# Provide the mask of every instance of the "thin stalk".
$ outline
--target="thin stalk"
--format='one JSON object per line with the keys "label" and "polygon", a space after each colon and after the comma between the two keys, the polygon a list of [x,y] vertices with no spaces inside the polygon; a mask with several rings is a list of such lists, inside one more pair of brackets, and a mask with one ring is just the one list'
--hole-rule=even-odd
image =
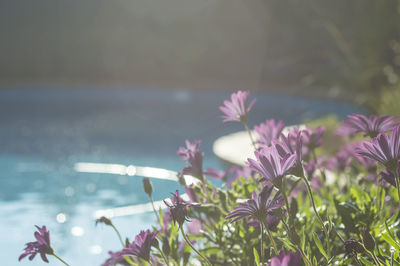
{"label": "thin stalk", "polygon": [[264,225],[263,223],[259,223],[261,224],[261,241],[260,245],[261,259],[260,258],[261,264],[263,266],[264,264],[264,257],[265,259],[264,254]]}
{"label": "thin stalk", "polygon": [[[302,248],[300,247],[296,244],[292,242],[293,245],[296,246],[297,249],[300,253],[303,258],[304,262],[305,260],[306,266],[308,266],[306,265],[312,266],[312,264],[308,257],[306,255]],[[288,235],[289,235],[290,230],[289,227],[286,222],[282,219],[282,223],[283,223]],[[289,240],[291,241],[290,237]]]}
{"label": "thin stalk", "polygon": [[64,265],[69,266],[69,264],[67,263],[57,255],[53,252],[52,255],[62,262]]}
{"label": "thin stalk", "polygon": [[381,204],[382,204],[380,199],[381,197],[381,190],[382,188],[379,184],[377,190],[376,203],[378,211],[379,214],[381,210]]}
{"label": "thin stalk", "polygon": [[185,233],[181,225],[179,228],[183,237],[188,245],[190,246],[192,250],[200,256],[206,263],[208,265],[212,266],[212,265],[208,259],[203,255],[193,246],[188,238]]}
{"label": "thin stalk", "polygon": [[160,219],[158,214],[155,208],[153,199],[151,195],[149,195],[150,200],[152,207],[153,210],[157,219],[158,223],[160,223]]}
{"label": "thin stalk", "polygon": [[376,264],[376,265],[380,266],[381,264],[377,258],[374,252],[369,252],[371,255],[373,259]]}
{"label": "thin stalk", "polygon": [[282,190],[282,195],[283,193],[285,203],[289,216],[289,223],[291,219],[290,214],[290,207],[288,199],[288,195],[286,193],[286,184],[285,180],[287,179],[284,178],[281,190]]}
{"label": "thin stalk", "polygon": [[[277,248],[276,244],[274,240],[271,232],[268,228],[269,227],[265,226],[266,232],[267,230],[268,235],[273,247],[274,251],[275,251],[275,255],[278,255],[279,254],[279,250]],[[263,225],[261,227],[263,230]],[[261,224],[263,224],[262,222]]]}
{"label": "thin stalk", "polygon": [[165,255],[159,247],[157,247],[157,249],[160,253],[163,258],[164,262],[165,260],[166,265],[169,265],[169,261]]}
{"label": "thin stalk", "polygon": [[354,258],[356,261],[358,265],[362,266],[363,265],[359,260],[357,256],[357,254]]}
{"label": "thin stalk", "polygon": [[327,245],[328,257],[332,257],[330,255],[330,248],[329,233],[325,225],[316,208],[316,207],[310,184],[304,174],[303,175],[302,177],[301,177],[306,185],[308,193],[309,194],[313,209],[318,219],[321,224],[323,230],[325,234]]}
{"label": "thin stalk", "polygon": [[250,139],[255,151],[257,151],[257,148],[255,142],[253,138],[250,130],[248,126],[248,123],[246,122],[244,123],[243,123],[245,127],[246,131],[247,131]]}
{"label": "thin stalk", "polygon": [[397,171],[397,166],[396,169],[395,168],[394,173],[396,185],[398,195],[398,199],[400,202],[400,190],[399,177]]}
{"label": "thin stalk", "polygon": [[111,225],[111,226],[114,230],[118,236],[119,239],[124,249],[125,246],[124,241],[123,241],[121,236],[119,232],[116,227],[112,224]]}

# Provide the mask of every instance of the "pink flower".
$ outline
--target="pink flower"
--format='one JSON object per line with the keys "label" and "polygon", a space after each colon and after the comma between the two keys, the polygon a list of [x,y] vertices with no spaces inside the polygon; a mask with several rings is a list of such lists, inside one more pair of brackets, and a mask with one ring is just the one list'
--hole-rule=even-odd
{"label": "pink flower", "polygon": [[182,226],[182,224],[186,221],[188,221],[187,215],[187,207],[195,206],[199,206],[199,204],[195,204],[187,203],[179,196],[179,192],[177,189],[176,192],[171,198],[171,203],[173,204],[170,204],[164,200],[165,205],[169,208],[172,219],[180,225],[178,226]]}
{"label": "pink flower", "polygon": [[225,217],[227,219],[232,219],[232,222],[245,218],[257,221],[264,224],[267,222],[267,216],[272,215],[275,210],[282,208],[284,203],[284,199],[279,192],[275,193],[274,197],[271,198],[274,187],[272,186],[265,186],[261,193],[258,195],[255,193],[252,194],[252,199],[250,199],[246,202],[241,204],[232,212]]}
{"label": "pink flower", "polygon": [[130,244],[128,248],[124,248],[121,252],[122,256],[134,256],[139,257],[147,261],[151,260],[150,259],[150,253],[151,247],[154,243],[154,241],[158,241],[155,238],[158,232],[152,232],[149,230],[144,231],[142,230],[137,236],[136,234],[135,240],[134,242]]}
{"label": "pink flower", "polygon": [[259,136],[258,143],[265,146],[269,146],[271,145],[273,140],[277,139],[280,135],[285,126],[283,122],[282,121],[276,122],[276,121],[272,119],[270,120],[266,120],[265,123],[262,123],[257,126],[254,127],[254,129],[258,135]]}
{"label": "pink flower", "polygon": [[50,240],[49,231],[47,231],[46,226],[41,227],[35,226],[39,230],[34,233],[34,235],[37,241],[33,242],[28,242],[26,245],[24,253],[20,255],[19,260],[19,261],[23,259],[25,257],[29,255],[29,260],[33,260],[35,256],[39,253],[43,261],[48,263],[49,262],[46,256],[47,255],[51,255],[55,253],[50,245]]}
{"label": "pink flower", "polygon": [[397,163],[400,158],[400,126],[397,126],[391,134],[389,138],[385,133],[381,133],[375,138],[370,141],[367,141],[360,144],[356,150],[359,155],[367,157],[378,162],[382,164],[391,170],[396,171],[397,167]]}
{"label": "pink flower", "polygon": [[225,115],[221,117],[224,118],[223,122],[232,121],[239,121],[244,123],[248,123],[247,122],[248,115],[250,111],[256,100],[254,98],[250,104],[248,104],[248,100],[250,92],[246,91],[240,91],[240,90],[237,92],[232,94],[231,97],[231,101],[226,100],[224,101],[224,105],[219,107],[219,108],[224,114]]}
{"label": "pink flower", "polygon": [[308,147],[309,150],[312,150],[322,145],[323,141],[323,133],[324,135],[326,129],[325,128],[324,126],[319,126],[313,130],[307,126],[305,130],[304,129],[302,134],[303,140],[303,144]]}
{"label": "pink flower", "polygon": [[179,147],[177,153],[181,160],[188,160],[189,156],[189,154],[193,153],[197,151],[200,151],[201,140],[194,140],[192,143],[188,140],[185,141],[186,147]]}
{"label": "pink flower", "polygon": [[256,171],[261,174],[262,178],[260,181],[266,181],[270,182],[279,188],[282,182],[282,178],[289,173],[290,170],[295,166],[296,162],[296,154],[285,154],[283,158],[279,155],[277,150],[273,147],[269,147],[261,150],[260,152],[255,151],[256,160],[249,158],[248,160],[250,167]]}
{"label": "pink flower", "polygon": [[360,114],[354,114],[347,116],[349,120],[345,120],[342,125],[335,133],[338,135],[347,136],[354,135],[358,133],[363,132],[367,137],[367,135],[372,138],[376,137],[380,133],[384,133],[393,129],[400,124],[394,121],[399,117],[395,116],[378,116],[372,115],[368,117]]}
{"label": "pink flower", "polygon": [[293,253],[289,251],[286,255],[282,249],[279,254],[271,258],[269,265],[270,266],[296,266],[300,265],[301,261],[301,257],[299,252]]}

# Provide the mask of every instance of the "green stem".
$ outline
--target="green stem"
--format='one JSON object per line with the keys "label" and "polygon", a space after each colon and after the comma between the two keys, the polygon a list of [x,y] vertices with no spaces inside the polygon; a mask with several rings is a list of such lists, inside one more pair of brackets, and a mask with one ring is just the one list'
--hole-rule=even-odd
{"label": "green stem", "polygon": [[[302,248],[297,245],[298,244],[293,243],[291,239],[289,238],[289,239],[292,243],[297,249],[300,253],[303,258],[303,259],[305,262],[306,266],[312,266],[312,264],[308,257],[306,255]],[[289,235],[290,231],[289,227],[286,222],[282,219],[282,223],[283,223],[289,237]]]}
{"label": "green stem", "polygon": [[397,166],[396,169],[395,168],[394,173],[396,185],[398,195],[398,199],[400,202],[400,189],[399,178],[397,172]]}
{"label": "green stem", "polygon": [[158,214],[154,206],[154,203],[151,195],[149,195],[150,200],[152,207],[153,210],[157,219],[158,223],[160,223],[160,219]]}
{"label": "green stem", "polygon": [[[292,220],[290,216],[291,215],[289,202],[288,199],[288,195],[286,193],[286,181],[285,181],[286,179],[284,178],[281,190],[282,190],[282,195],[283,193],[285,203],[287,210],[289,218],[289,224]],[[282,219],[283,221],[283,218]]]}
{"label": "green stem", "polygon": [[166,265],[169,265],[169,261],[165,255],[159,247],[157,247],[157,249],[160,253],[163,258],[164,262],[165,260]]}
{"label": "green stem", "polygon": [[203,255],[193,246],[188,238],[185,233],[182,227],[183,226],[179,226],[179,228],[183,237],[188,245],[190,246],[192,250],[200,256],[206,263],[208,265],[212,266],[212,265],[207,258]]}
{"label": "green stem", "polygon": [[118,236],[119,239],[123,247],[125,247],[125,245],[124,241],[123,241],[121,236],[119,232],[116,227],[112,224],[111,225],[112,227]]}
{"label": "green stem", "polygon": [[373,259],[376,264],[376,265],[380,266],[381,264],[377,258],[374,252],[369,252],[371,255]]}
{"label": "green stem", "polygon": [[356,261],[358,265],[362,266],[363,265],[359,260],[357,256],[358,255],[354,256],[354,258]]}
{"label": "green stem", "polygon": [[329,233],[324,223],[317,210],[312,192],[311,187],[303,172],[303,176],[301,177],[303,180],[307,188],[308,194],[309,194],[313,209],[318,219],[321,224],[323,230],[325,234],[327,245],[328,257],[332,257],[330,255],[330,248]]}
{"label": "green stem", "polygon": [[57,255],[53,252],[52,255],[62,262],[63,264],[69,266],[69,264],[67,263]]}
{"label": "green stem", "polygon": [[264,265],[264,257],[265,259],[264,252],[264,224],[262,223],[260,223],[261,227],[261,237],[260,250],[261,256],[260,261],[262,266]]}
{"label": "green stem", "polygon": [[255,151],[257,151],[257,148],[255,142],[253,138],[250,130],[248,126],[248,125],[247,121],[246,123],[243,123],[247,132],[248,132],[249,137],[253,146]]}
{"label": "green stem", "polygon": [[278,250],[275,242],[271,232],[265,224],[265,228],[267,232],[272,245],[274,250],[276,254],[274,255],[278,255],[279,254],[279,250]]}

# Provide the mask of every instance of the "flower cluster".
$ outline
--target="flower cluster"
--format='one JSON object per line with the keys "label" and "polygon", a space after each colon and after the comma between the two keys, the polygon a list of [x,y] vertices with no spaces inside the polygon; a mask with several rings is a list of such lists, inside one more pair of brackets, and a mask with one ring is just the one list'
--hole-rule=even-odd
{"label": "flower cluster", "polygon": [[[225,121],[239,121],[243,123],[253,146],[255,158],[248,158],[244,165],[231,165],[223,171],[210,167],[203,171],[203,153],[200,148],[201,140],[186,141],[184,146],[178,148],[177,155],[183,161],[187,162],[178,176],[180,182],[185,174],[196,178],[194,183],[181,182],[187,195],[180,195],[178,190],[162,204],[167,210],[156,209],[151,196],[157,190],[148,178],[143,178],[143,190],[149,197],[156,218],[152,230],[141,230],[131,243],[128,238],[123,239],[109,217],[100,217],[95,221],[112,227],[118,236],[122,246],[118,251],[110,251],[102,266],[125,265],[186,265],[194,264],[209,265],[267,265],[271,266],[354,265],[400,265],[400,242],[399,235],[400,207],[400,125],[395,116],[367,116],[356,114],[350,115],[335,132],[328,126],[303,126],[286,128],[283,121],[270,119],[254,127],[254,131],[249,130],[248,116],[256,100],[249,101],[249,91],[237,91],[220,107]],[[34,233],[36,241],[27,243],[24,251],[18,260],[28,257],[31,261],[38,253],[44,262],[49,262],[47,255],[52,255],[68,266],[54,251],[50,244],[49,232],[44,225]],[[365,139],[361,140],[347,137],[363,132]]]}

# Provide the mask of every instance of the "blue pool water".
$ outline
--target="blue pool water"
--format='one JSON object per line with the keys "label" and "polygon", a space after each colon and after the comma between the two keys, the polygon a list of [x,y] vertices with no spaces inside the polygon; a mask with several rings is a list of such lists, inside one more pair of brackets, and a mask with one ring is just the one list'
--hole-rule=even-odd
{"label": "blue pool water", "polygon": [[[227,92],[193,92],[169,90],[112,90],[90,89],[71,90],[19,89],[20,90],[0,90],[0,165],[1,169],[0,204],[0,258],[3,265],[43,265],[38,256],[32,263],[26,259],[20,263],[16,262],[26,242],[33,240],[34,225],[47,225],[50,230],[52,244],[61,256],[72,265],[99,265],[107,258],[107,251],[120,249],[118,240],[110,228],[94,225],[93,214],[97,210],[147,202],[147,197],[142,190],[141,177],[122,175],[87,173],[78,172],[74,167],[79,162],[107,163],[156,167],[179,171],[184,165],[175,154],[178,146],[183,145],[185,139],[202,139],[205,156],[204,166],[222,167],[212,153],[212,143],[217,137],[243,129],[238,123],[222,123],[218,106],[231,94]],[[309,99],[275,95],[253,94],[258,99],[250,117],[250,126],[269,118],[282,119],[287,125],[299,123],[306,118],[312,118],[334,113],[341,117],[360,110],[353,106],[333,101]],[[131,238],[142,229],[148,229],[155,221],[152,212],[138,215],[116,217],[113,221],[123,235]],[[156,201],[167,197],[180,186],[171,181],[153,180]],[[50,265],[61,265],[51,257]]]}

